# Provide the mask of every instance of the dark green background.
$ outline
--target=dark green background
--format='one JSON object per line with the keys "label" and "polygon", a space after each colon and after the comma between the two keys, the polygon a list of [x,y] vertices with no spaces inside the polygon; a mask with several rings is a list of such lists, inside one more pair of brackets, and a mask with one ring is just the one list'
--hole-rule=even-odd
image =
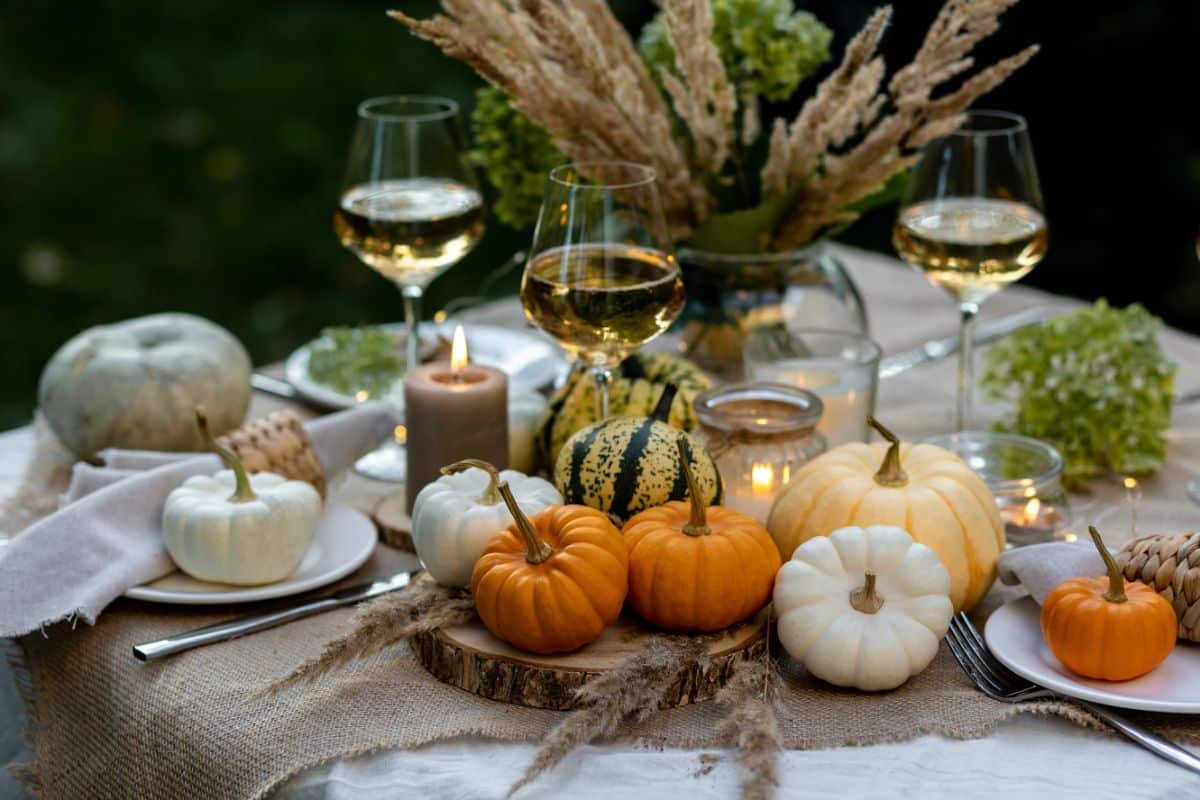
{"label": "dark green background", "polygon": [[[218,320],[241,337],[259,363],[280,358],[328,324],[395,320],[401,316],[398,292],[339,248],[329,226],[357,101],[371,95],[412,92],[450,95],[470,105],[476,78],[383,16],[386,2],[233,3],[210,0],[170,3],[125,0],[93,3],[4,3],[0,21],[0,303],[0,429],[25,421],[33,409],[37,375],[54,349],[82,327],[155,311],[186,310]],[[1101,3],[1073,6],[1025,1],[986,53],[995,56],[1041,40],[1046,51],[986,103],[1026,113],[1030,118],[1051,219],[1052,252],[1028,282],[1087,297],[1105,294],[1120,304],[1139,298],[1181,327],[1200,329],[1200,276],[1191,244],[1200,220],[1200,130],[1194,122],[1196,67],[1193,36],[1200,27],[1199,4],[1190,1]],[[432,287],[427,311],[470,287],[528,239],[493,223],[480,249]],[[914,49],[937,7],[933,2],[902,0],[888,42],[889,63],[897,64]],[[836,30],[835,53],[863,20],[873,4],[827,0],[807,4]],[[886,250],[889,210],[866,220],[842,238]],[[651,14],[651,5],[623,0],[617,6],[625,19],[637,25]],[[397,3],[411,14],[430,14],[432,1]]]}

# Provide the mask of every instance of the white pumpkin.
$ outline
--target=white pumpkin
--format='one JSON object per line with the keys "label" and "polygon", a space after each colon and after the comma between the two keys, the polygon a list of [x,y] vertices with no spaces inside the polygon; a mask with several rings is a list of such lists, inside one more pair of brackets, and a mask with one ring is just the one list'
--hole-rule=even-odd
{"label": "white pumpkin", "polygon": [[813,537],[799,546],[777,574],[774,593],[778,637],[783,647],[813,675],[832,684],[870,691],[891,690],[926,668],[934,658],[954,612],[950,596],[950,576],[934,552],[898,527],[877,525],[865,528],[845,527],[825,537]]}
{"label": "white pumpkin", "polygon": [[60,347],[43,370],[38,389],[39,406],[56,435],[73,454],[86,459],[105,447],[176,451],[203,449],[204,442],[196,429],[193,411],[198,406],[206,407],[214,433],[218,435],[239,426],[249,405],[251,364],[245,349],[228,331],[202,318],[182,313],[165,313],[87,329]]}
{"label": "white pumpkin", "polygon": [[508,465],[510,469],[526,473],[532,471],[536,465],[536,432],[539,421],[548,407],[548,399],[539,392],[524,390],[526,391],[510,391],[508,399]]}
{"label": "white pumpkin", "polygon": [[412,517],[412,539],[417,555],[428,572],[440,584],[459,587],[469,586],[473,568],[488,541],[512,522],[512,517],[497,489],[500,483],[507,482],[520,509],[530,517],[548,506],[563,503],[562,495],[548,481],[510,470],[499,472],[487,462],[468,459],[445,468],[442,477],[422,489],[415,502]]}
{"label": "white pumpkin", "polygon": [[234,471],[224,470],[212,476],[193,476],[169,494],[163,511],[163,537],[167,551],[180,569],[199,580],[242,585],[257,585],[275,582],[292,575],[310,546],[321,509],[321,495],[307,482],[291,480],[270,472],[255,473],[247,482],[253,496],[240,494]]}

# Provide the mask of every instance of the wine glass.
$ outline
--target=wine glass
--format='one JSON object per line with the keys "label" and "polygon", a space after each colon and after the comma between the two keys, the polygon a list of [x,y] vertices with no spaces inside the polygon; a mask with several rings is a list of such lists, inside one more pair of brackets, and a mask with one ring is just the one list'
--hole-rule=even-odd
{"label": "wine glass", "polygon": [[563,165],[551,171],[522,282],[521,295],[526,316],[590,368],[595,379],[596,419],[608,417],[608,391],[613,369],[628,355],[666,330],[682,309],[684,291],[680,271],[675,259],[652,167],[617,161],[593,161]]}
{"label": "wine glass", "polygon": [[999,111],[971,111],[960,129],[925,146],[910,178],[893,235],[893,244],[901,257],[958,300],[961,318],[957,389],[956,430],[963,431],[970,427],[972,404],[972,329],[982,301],[1029,272],[1043,259],[1048,246],[1048,231],[1028,127],[1023,116]]}
{"label": "wine glass", "polygon": [[[345,180],[332,225],[342,245],[401,289],[407,330],[405,370],[418,364],[420,303],[426,285],[469,253],[484,233],[485,209],[473,172],[466,159],[458,104],[448,98],[420,96],[390,96],[368,99],[357,106],[358,119],[349,152]],[[404,481],[405,459],[399,428],[390,442],[359,459],[356,471],[379,480]]]}

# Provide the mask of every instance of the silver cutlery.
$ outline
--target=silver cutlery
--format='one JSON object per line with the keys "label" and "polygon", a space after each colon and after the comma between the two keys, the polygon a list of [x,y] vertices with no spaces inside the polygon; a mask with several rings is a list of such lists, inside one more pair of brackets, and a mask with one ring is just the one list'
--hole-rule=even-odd
{"label": "silver cutlery", "polygon": [[1134,742],[1158,756],[1200,775],[1200,758],[1175,744],[1105,707],[1081,700],[1060,695],[1018,676],[998,661],[991,653],[984,641],[965,614],[959,612],[952,620],[946,640],[955,659],[977,688],[992,699],[1007,703],[1019,703],[1039,699],[1051,698],[1071,702],[1092,714]]}
{"label": "silver cutlery", "polygon": [[256,372],[251,375],[250,381],[251,389],[283,399],[301,401],[302,397],[297,389],[290,382],[262,373]]}
{"label": "silver cutlery", "polygon": [[[925,342],[918,348],[884,358],[879,364],[879,379],[890,378],[919,366],[945,359],[958,351],[959,341],[957,336],[950,336]],[[1023,328],[1043,322],[1049,317],[1044,308],[1034,307],[995,319],[980,322],[976,327],[972,341],[977,345],[986,344],[1005,337]]]}
{"label": "silver cutlery", "polygon": [[417,571],[399,573],[383,579],[346,588],[319,598],[269,612],[249,615],[146,643],[134,645],[132,649],[135,657],[144,663],[205,645],[228,640],[273,627],[339,607],[353,604],[404,588],[410,584]]}

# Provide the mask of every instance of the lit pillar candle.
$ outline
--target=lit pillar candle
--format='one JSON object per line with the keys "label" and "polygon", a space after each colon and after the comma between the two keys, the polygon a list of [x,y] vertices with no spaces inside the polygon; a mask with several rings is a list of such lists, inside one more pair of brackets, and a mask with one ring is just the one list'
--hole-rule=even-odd
{"label": "lit pillar candle", "polygon": [[460,325],[455,331],[450,360],[421,366],[408,372],[404,381],[405,410],[407,433],[407,476],[406,487],[409,513],[421,488],[439,477],[441,467],[466,458],[483,459],[502,469],[508,466],[507,379],[501,370],[469,363],[464,330]]}
{"label": "lit pillar candle", "polygon": [[868,434],[867,416],[872,413],[873,397],[872,377],[869,373],[851,371],[841,373],[814,368],[810,361],[797,359],[757,366],[755,379],[799,387],[812,392],[821,398],[824,409],[817,429],[825,438],[830,447],[850,442],[865,442]]}

